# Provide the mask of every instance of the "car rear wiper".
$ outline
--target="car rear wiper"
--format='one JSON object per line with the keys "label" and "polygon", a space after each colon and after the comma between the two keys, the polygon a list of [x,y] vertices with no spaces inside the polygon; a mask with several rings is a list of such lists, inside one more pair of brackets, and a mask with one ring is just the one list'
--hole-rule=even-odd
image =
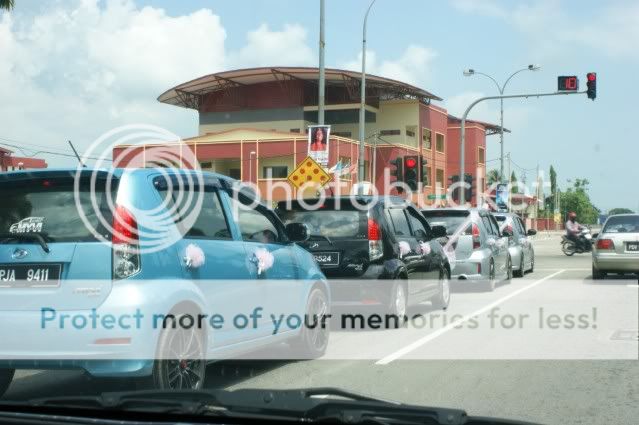
{"label": "car rear wiper", "polygon": [[322,235],[315,234],[311,234],[309,237],[309,240],[315,239],[315,240],[319,239],[322,240],[326,240],[332,247],[333,245],[333,243],[329,237]]}
{"label": "car rear wiper", "polygon": [[[318,388],[314,389],[276,390],[241,389],[232,391],[220,390],[181,390],[104,393],[99,396],[68,396],[36,399],[20,404],[36,407],[48,407],[69,408],[81,415],[81,409],[101,410],[118,410],[157,413],[171,413],[187,415],[206,415],[238,418],[272,420],[291,420],[309,422],[328,422],[350,424],[371,423],[389,425],[401,424],[405,425],[446,424],[450,425],[466,423],[467,415],[463,410],[414,406],[375,398],[334,388]],[[5,407],[5,403],[0,403],[0,407]]]}
{"label": "car rear wiper", "polygon": [[4,233],[0,234],[0,243],[4,243],[9,240],[16,240],[21,241],[25,240],[38,242],[42,248],[46,253],[50,252],[46,239],[49,236],[46,234],[31,232],[27,232],[25,233]]}

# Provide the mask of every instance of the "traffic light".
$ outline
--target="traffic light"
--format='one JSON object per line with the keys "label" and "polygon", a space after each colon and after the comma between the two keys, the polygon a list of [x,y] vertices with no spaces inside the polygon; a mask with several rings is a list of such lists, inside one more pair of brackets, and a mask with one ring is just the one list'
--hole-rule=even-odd
{"label": "traffic light", "polygon": [[453,201],[458,202],[459,202],[460,196],[460,189],[458,186],[459,180],[460,182],[459,175],[454,175],[450,177],[449,178],[450,182],[450,186],[455,186],[452,190],[451,197]]}
{"label": "traffic light", "polygon": [[419,158],[419,163],[421,164],[420,171],[420,175],[421,181],[424,186],[428,186],[430,177],[428,174],[427,165],[427,160],[420,155]]}
{"label": "traffic light", "polygon": [[467,202],[471,202],[473,197],[473,181],[474,179],[472,175],[467,173],[464,176],[464,181],[468,187],[465,188],[465,201]]}
{"label": "traffic light", "polygon": [[594,101],[596,97],[596,83],[597,77],[596,73],[592,72],[591,72],[587,74],[587,96],[588,98],[593,100]]}
{"label": "traffic light", "polygon": [[415,155],[416,156],[404,156],[404,181],[411,190],[418,190],[418,171],[419,157]]}
{"label": "traffic light", "polygon": [[395,159],[391,160],[390,161],[391,167],[395,167],[395,169],[391,168],[390,175],[395,177],[397,182],[399,182],[403,181],[404,172],[403,171],[403,165],[404,161],[402,157],[396,157]]}

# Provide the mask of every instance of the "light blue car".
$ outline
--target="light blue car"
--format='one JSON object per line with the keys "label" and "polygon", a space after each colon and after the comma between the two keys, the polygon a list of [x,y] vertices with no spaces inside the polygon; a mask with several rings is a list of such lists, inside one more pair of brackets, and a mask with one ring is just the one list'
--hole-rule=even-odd
{"label": "light blue car", "polygon": [[307,226],[293,222],[285,227],[271,210],[237,188],[237,182],[222,175],[174,169],[130,169],[98,170],[85,169],[12,172],[0,176],[0,395],[7,390],[16,369],[56,369],[79,368],[96,377],[135,377],[152,387],[164,389],[199,389],[203,384],[208,361],[245,354],[286,340],[289,358],[322,356],[328,347],[329,326],[304,326],[301,317],[328,318],[331,295],[325,278],[310,253],[293,243],[308,239]]}

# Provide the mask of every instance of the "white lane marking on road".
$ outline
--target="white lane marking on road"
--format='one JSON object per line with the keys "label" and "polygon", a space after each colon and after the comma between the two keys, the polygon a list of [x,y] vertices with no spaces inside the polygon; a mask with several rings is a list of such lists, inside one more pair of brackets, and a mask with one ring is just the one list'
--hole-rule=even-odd
{"label": "white lane marking on road", "polygon": [[472,318],[482,314],[510,299],[548,280],[566,271],[562,269],[515,291],[457,320],[452,322],[445,326],[419,339],[399,350],[377,361],[375,365],[386,365],[413,351]]}
{"label": "white lane marking on road", "polygon": [[628,289],[629,288],[639,289],[639,284],[631,284],[627,285]]}
{"label": "white lane marking on road", "polygon": [[[560,270],[566,271],[591,271],[591,269],[589,268],[564,268]],[[537,268],[534,270],[539,271],[550,271],[559,270],[558,268]]]}

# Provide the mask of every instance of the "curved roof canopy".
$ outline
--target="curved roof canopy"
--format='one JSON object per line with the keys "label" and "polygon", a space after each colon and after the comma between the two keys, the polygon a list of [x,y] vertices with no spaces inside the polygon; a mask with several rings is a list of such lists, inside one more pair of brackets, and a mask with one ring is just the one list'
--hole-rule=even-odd
{"label": "curved roof canopy", "polygon": [[[197,109],[198,100],[202,95],[232,88],[271,82],[283,82],[289,80],[303,81],[310,84],[317,84],[319,79],[319,69],[308,67],[262,67],[227,71],[208,75],[184,83],[170,89],[160,95],[157,101],[183,107]],[[423,89],[395,80],[368,74],[366,75],[367,97],[373,96],[382,99],[391,99],[414,98],[429,104],[431,100],[443,100],[437,96]],[[360,72],[326,68],[325,73],[325,86],[342,86],[351,93],[359,95],[361,76]]]}

